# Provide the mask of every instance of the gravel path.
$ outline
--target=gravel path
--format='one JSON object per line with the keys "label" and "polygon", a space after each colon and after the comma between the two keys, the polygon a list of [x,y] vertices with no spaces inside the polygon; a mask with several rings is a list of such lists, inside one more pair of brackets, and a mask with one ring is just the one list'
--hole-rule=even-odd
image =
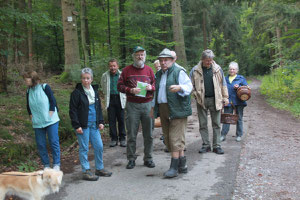
{"label": "gravel path", "polygon": [[237,173],[236,182],[236,186],[232,199],[241,200],[263,199],[264,200],[299,200],[300,198],[300,149],[300,125],[299,120],[292,117],[289,113],[275,109],[267,104],[262,96],[258,92],[260,81],[254,80],[251,85],[253,94],[247,108],[249,124],[249,129],[243,144],[241,153],[240,162]]}

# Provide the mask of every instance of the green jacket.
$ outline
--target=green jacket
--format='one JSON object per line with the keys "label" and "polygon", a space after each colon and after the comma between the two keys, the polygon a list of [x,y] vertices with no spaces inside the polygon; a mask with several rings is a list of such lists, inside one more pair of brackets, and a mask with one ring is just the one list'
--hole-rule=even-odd
{"label": "green jacket", "polygon": [[[166,85],[166,93],[168,105],[170,113],[169,119],[173,119],[180,118],[184,118],[191,115],[192,113],[191,104],[191,100],[190,95],[182,97],[176,93],[170,92],[168,88],[172,85],[176,85],[180,84],[178,79],[180,71],[184,69],[179,67],[178,67],[173,64],[168,70]],[[156,74],[156,88],[155,105],[154,112],[155,110],[155,116],[157,116],[158,112],[158,107],[159,105],[157,101],[157,97],[161,88],[159,88],[160,83],[162,74],[162,70],[159,70]]]}

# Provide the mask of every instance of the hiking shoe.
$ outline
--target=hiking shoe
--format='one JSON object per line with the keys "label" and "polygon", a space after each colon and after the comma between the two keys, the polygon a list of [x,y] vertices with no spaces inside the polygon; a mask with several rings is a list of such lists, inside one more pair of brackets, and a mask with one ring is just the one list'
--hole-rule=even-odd
{"label": "hiking shoe", "polygon": [[239,136],[237,136],[236,141],[239,142],[241,141],[241,137]]}
{"label": "hiking shoe", "polygon": [[87,171],[83,173],[83,180],[92,181],[97,181],[99,178],[100,177],[95,175],[89,170],[85,170]]}
{"label": "hiking shoe", "polygon": [[133,169],[135,166],[135,161],[133,160],[129,160],[127,165],[126,168],[127,169]]}
{"label": "hiking shoe", "polygon": [[98,176],[110,177],[112,174],[112,172],[110,172],[105,169],[100,169],[102,170],[97,170],[95,171],[95,175]]}
{"label": "hiking shoe", "polygon": [[216,147],[218,148],[214,148],[213,151],[214,153],[219,154],[224,154],[224,152],[221,147]]}
{"label": "hiking shoe", "polygon": [[154,168],[155,167],[155,163],[151,160],[152,161],[144,161],[144,165],[149,168]]}
{"label": "hiking shoe", "polygon": [[127,141],[123,140],[121,141],[120,142],[120,146],[122,147],[126,147],[126,142]]}
{"label": "hiking shoe", "polygon": [[199,153],[206,153],[211,151],[211,147],[209,146],[207,147],[202,147],[199,151]]}
{"label": "hiking shoe", "polygon": [[220,139],[221,142],[226,140],[226,136],[221,136]]}
{"label": "hiking shoe", "polygon": [[117,145],[117,141],[111,141],[109,146],[112,147],[118,146]]}

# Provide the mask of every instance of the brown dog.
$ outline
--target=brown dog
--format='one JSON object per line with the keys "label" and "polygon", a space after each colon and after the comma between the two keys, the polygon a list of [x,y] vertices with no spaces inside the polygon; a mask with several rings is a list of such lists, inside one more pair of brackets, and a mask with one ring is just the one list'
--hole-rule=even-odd
{"label": "brown dog", "polygon": [[47,195],[53,193],[58,192],[62,181],[63,173],[62,171],[58,171],[53,169],[46,169],[43,171],[38,171],[30,173],[12,172],[8,172],[0,174],[0,200],[4,200],[6,194],[20,196],[18,197],[25,198],[31,200],[41,200]]}

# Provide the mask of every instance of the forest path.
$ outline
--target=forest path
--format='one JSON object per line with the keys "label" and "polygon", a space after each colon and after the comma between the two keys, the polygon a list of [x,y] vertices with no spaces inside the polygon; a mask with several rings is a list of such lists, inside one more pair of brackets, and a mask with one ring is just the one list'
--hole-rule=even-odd
{"label": "forest path", "polygon": [[[96,182],[81,181],[81,167],[77,166],[74,173],[65,175],[63,186],[58,194],[50,195],[45,199],[50,200],[58,199],[71,200],[141,200],[145,199],[152,200],[202,200],[206,199],[213,200],[246,199],[277,199],[270,196],[296,194],[296,189],[299,184],[295,182],[290,189],[285,188],[282,192],[271,189],[275,185],[270,184],[268,179],[271,174],[276,172],[274,183],[284,182],[288,184],[296,174],[295,180],[299,179],[299,173],[295,174],[295,170],[287,172],[282,167],[286,166],[290,169],[296,169],[298,162],[296,150],[300,151],[299,138],[295,133],[300,130],[298,121],[285,112],[276,110],[268,105],[258,91],[260,82],[255,80],[250,85],[252,89],[252,96],[244,113],[244,134],[242,142],[235,142],[235,126],[232,127],[225,142],[221,144],[225,152],[224,156],[213,153],[199,154],[198,151],[201,147],[202,141],[199,132],[199,127],[195,102],[193,102],[193,115],[189,117],[186,138],[187,149],[186,154],[188,162],[189,173],[173,179],[163,179],[163,173],[169,168],[170,156],[163,151],[164,147],[160,138],[162,128],[155,128],[154,135],[154,150],[153,155],[156,167],[152,169],[143,166],[143,142],[141,134],[138,135],[138,142],[136,168],[129,170],[124,168],[127,164],[126,155],[126,148],[118,147],[110,148],[105,145],[104,158],[104,163],[107,169],[113,172],[113,176],[108,178],[102,177]],[[277,160],[291,161],[291,166],[284,162],[277,168]],[[286,157],[282,150],[289,152],[290,157]],[[280,145],[282,138],[286,139],[284,145]],[[272,144],[275,139],[279,145]],[[276,175],[285,175],[284,179]],[[293,145],[285,145],[291,141]],[[266,153],[264,160],[260,158]],[[281,155],[275,156],[274,151]],[[209,127],[210,135],[212,135],[212,131]],[[278,134],[276,138],[273,133]]]}

